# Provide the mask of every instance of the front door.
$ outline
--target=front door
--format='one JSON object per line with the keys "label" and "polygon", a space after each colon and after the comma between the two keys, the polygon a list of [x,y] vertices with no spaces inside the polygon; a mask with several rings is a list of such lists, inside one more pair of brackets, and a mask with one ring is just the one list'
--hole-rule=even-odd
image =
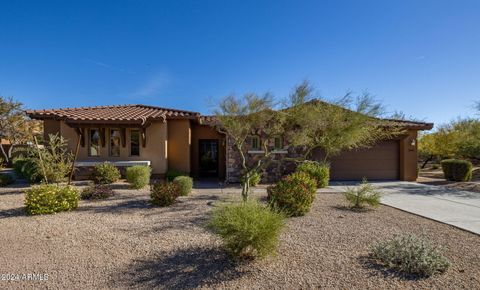
{"label": "front door", "polygon": [[219,154],[218,147],[218,139],[199,139],[199,175],[202,177],[218,177],[218,158]]}

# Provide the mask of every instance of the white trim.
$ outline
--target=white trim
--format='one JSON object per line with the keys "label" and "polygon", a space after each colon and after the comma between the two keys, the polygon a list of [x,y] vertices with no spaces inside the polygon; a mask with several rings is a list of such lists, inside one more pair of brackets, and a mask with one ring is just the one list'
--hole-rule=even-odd
{"label": "white trim", "polygon": [[139,165],[150,166],[151,162],[152,161],[147,160],[131,161],[111,161],[105,160],[107,161],[83,161],[75,162],[75,166],[78,167],[88,167],[93,166],[107,162],[112,164],[115,166],[130,166]]}
{"label": "white trim", "polygon": [[250,154],[262,154],[266,152],[263,150],[248,150],[247,152]]}
{"label": "white trim", "polygon": [[272,153],[275,154],[288,154],[288,150],[273,150]]}

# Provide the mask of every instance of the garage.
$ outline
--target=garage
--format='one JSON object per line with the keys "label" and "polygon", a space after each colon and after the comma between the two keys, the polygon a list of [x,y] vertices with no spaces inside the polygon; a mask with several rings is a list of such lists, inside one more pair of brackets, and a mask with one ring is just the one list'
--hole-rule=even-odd
{"label": "garage", "polygon": [[360,180],[365,177],[369,180],[396,180],[400,178],[400,145],[398,140],[393,140],[389,141],[383,142],[371,148],[345,152],[331,159],[331,180]]}

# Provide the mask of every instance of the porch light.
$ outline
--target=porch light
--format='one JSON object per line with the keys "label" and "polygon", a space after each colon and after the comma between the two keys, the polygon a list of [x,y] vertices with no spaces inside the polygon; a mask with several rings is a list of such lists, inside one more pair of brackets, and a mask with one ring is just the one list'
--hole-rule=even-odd
{"label": "porch light", "polygon": [[414,138],[412,138],[410,145],[413,147],[415,147],[416,143],[416,139]]}

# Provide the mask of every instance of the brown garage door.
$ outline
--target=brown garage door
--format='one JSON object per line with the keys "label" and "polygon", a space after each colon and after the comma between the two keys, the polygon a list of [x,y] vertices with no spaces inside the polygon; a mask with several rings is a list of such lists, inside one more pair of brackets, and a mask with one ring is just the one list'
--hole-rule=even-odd
{"label": "brown garage door", "polygon": [[399,179],[399,141],[387,141],[368,149],[356,150],[345,152],[331,159],[331,180],[360,180],[365,177],[370,180],[394,180]]}

